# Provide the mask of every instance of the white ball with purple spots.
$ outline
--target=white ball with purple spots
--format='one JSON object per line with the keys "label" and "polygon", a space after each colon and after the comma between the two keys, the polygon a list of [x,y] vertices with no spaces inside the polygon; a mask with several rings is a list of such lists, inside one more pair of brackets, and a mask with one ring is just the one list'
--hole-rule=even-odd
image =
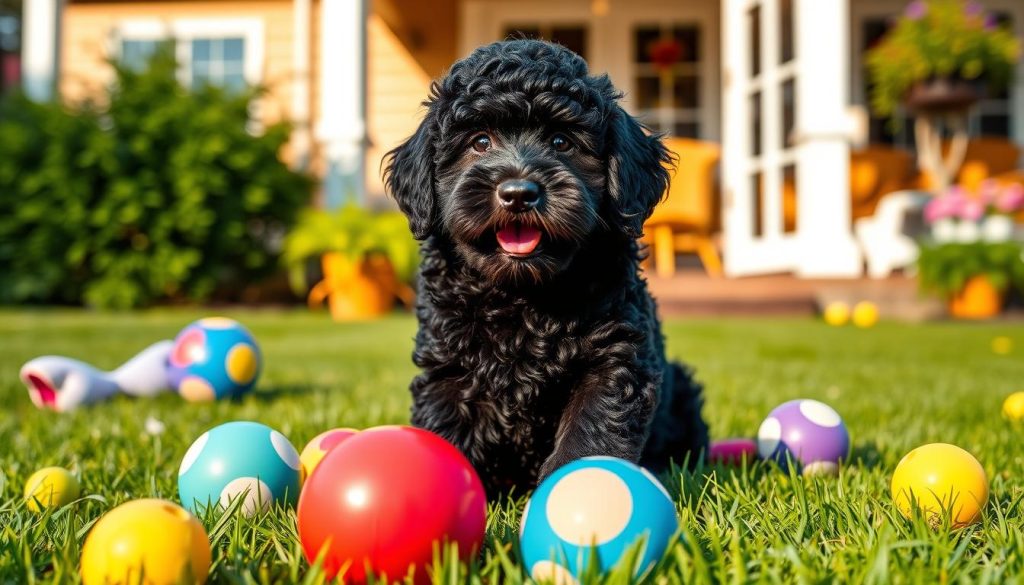
{"label": "white ball with purple spots", "polygon": [[850,444],[848,431],[841,417],[833,408],[819,401],[807,399],[800,399],[787,402],[775,408],[760,426],[758,433],[758,453],[761,458],[773,460],[785,469],[791,461],[798,465],[804,475],[837,473],[841,460],[847,457]]}

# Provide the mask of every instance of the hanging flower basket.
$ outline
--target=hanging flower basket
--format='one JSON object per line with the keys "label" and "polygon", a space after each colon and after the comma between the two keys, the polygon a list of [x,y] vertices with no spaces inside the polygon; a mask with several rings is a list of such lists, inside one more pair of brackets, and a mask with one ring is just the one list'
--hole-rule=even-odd
{"label": "hanging flower basket", "polygon": [[912,112],[916,114],[932,114],[962,112],[968,109],[982,97],[983,88],[979,88],[977,84],[959,78],[937,78],[924,81],[916,82],[907,93],[904,99],[904,105]]}

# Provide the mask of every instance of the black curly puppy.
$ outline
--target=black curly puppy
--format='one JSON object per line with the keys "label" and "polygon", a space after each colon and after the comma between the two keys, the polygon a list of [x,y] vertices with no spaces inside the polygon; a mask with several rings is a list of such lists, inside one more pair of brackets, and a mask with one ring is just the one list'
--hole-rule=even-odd
{"label": "black curly puppy", "polygon": [[412,381],[412,423],[448,438],[466,454],[491,492],[530,487],[564,463],[588,455],[614,455],[659,469],[705,447],[709,436],[701,415],[701,389],[687,369],[666,360],[655,304],[638,272],[640,252],[636,239],[667,185],[669,155],[657,136],[651,136],[616,104],[621,95],[606,76],[590,76],[584,59],[559,45],[530,40],[513,40],[480,47],[432,85],[426,116],[415,135],[387,155],[386,184],[422,245],[417,314],[420,321],[413,361],[424,371]]}

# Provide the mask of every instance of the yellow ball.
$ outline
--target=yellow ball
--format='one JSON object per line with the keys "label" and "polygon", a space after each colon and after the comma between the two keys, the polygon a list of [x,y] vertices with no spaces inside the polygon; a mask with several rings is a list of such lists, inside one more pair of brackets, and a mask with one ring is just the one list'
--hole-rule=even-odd
{"label": "yellow ball", "polygon": [[48,467],[39,470],[32,475],[25,484],[24,495],[29,509],[35,512],[41,512],[44,508],[59,507],[71,503],[80,496],[80,486],[77,478],[64,468],[58,467]]}
{"label": "yellow ball", "polygon": [[869,301],[861,301],[854,306],[852,314],[852,321],[855,326],[862,328],[869,328],[875,325],[879,318],[879,312],[877,306],[873,303]]}
{"label": "yellow ball", "polygon": [[841,326],[846,324],[850,317],[850,309],[847,303],[840,301],[836,301],[828,304],[823,311],[823,318],[826,323],[832,326]]}
{"label": "yellow ball", "polygon": [[1002,336],[996,336],[991,343],[991,347],[993,352],[998,355],[1009,355],[1013,350],[1013,341],[1010,337]]}
{"label": "yellow ball", "polygon": [[301,471],[301,481],[305,481],[329,451],[341,442],[359,432],[357,429],[347,428],[337,428],[322,433],[313,438],[303,449],[300,455]]}
{"label": "yellow ball", "polygon": [[954,445],[941,443],[933,443],[916,448],[903,457],[897,466],[892,478],[891,491],[894,501],[905,517],[912,518],[915,499],[918,507],[932,525],[938,525],[946,511],[954,527],[961,527],[978,521],[988,498],[988,486],[986,474],[980,463],[968,452]]}
{"label": "yellow ball", "polygon": [[1024,392],[1015,392],[1007,397],[1003,404],[1002,413],[1005,418],[1011,421],[1018,422],[1024,420]]}
{"label": "yellow ball", "polygon": [[89,533],[82,551],[81,572],[84,585],[107,585],[137,583],[144,574],[146,585],[157,585],[185,583],[203,584],[206,580],[211,562],[211,553],[208,537],[201,523],[186,510],[171,502],[157,499],[142,499],[128,502],[111,510],[98,521]]}

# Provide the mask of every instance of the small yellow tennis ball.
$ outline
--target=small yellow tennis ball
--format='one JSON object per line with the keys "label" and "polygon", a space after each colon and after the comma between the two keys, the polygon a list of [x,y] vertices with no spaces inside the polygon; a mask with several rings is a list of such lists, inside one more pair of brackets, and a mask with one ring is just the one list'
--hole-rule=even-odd
{"label": "small yellow tennis ball", "polygon": [[823,318],[826,323],[832,326],[841,326],[846,324],[850,317],[850,309],[847,303],[840,301],[835,301],[828,304],[823,311]]}
{"label": "small yellow tennis ball", "polygon": [[993,352],[999,355],[1009,355],[1013,350],[1013,341],[1011,338],[1004,336],[997,336],[992,341],[991,346]]}
{"label": "small yellow tennis ball", "polygon": [[48,467],[39,470],[29,477],[25,485],[24,494],[28,508],[35,512],[41,512],[44,508],[59,507],[70,503],[79,498],[80,492],[80,486],[77,478],[64,468],[58,467]]}
{"label": "small yellow tennis ball", "polygon": [[211,562],[211,551],[208,537],[202,524],[186,510],[171,502],[157,499],[142,499],[128,502],[111,510],[98,520],[89,533],[82,550],[81,574],[84,585],[104,585],[114,583],[137,583],[143,580],[148,585],[167,585],[189,583],[200,585],[206,581]]}
{"label": "small yellow tennis ball", "polygon": [[861,301],[854,306],[852,314],[852,321],[857,327],[864,328],[869,328],[875,325],[879,318],[879,312],[877,306],[873,303],[869,301]]}
{"label": "small yellow tennis ball", "polygon": [[1018,422],[1024,420],[1024,392],[1016,392],[1009,395],[1004,401],[1002,409],[1002,415],[1007,419],[1014,422]]}
{"label": "small yellow tennis ball", "polygon": [[919,447],[911,451],[899,462],[892,477],[891,488],[892,497],[902,514],[910,519],[913,515],[914,502],[931,524],[938,525],[944,512],[948,511],[953,527],[961,527],[978,521],[988,498],[988,485],[986,473],[980,463],[968,452],[952,444],[936,443]]}

